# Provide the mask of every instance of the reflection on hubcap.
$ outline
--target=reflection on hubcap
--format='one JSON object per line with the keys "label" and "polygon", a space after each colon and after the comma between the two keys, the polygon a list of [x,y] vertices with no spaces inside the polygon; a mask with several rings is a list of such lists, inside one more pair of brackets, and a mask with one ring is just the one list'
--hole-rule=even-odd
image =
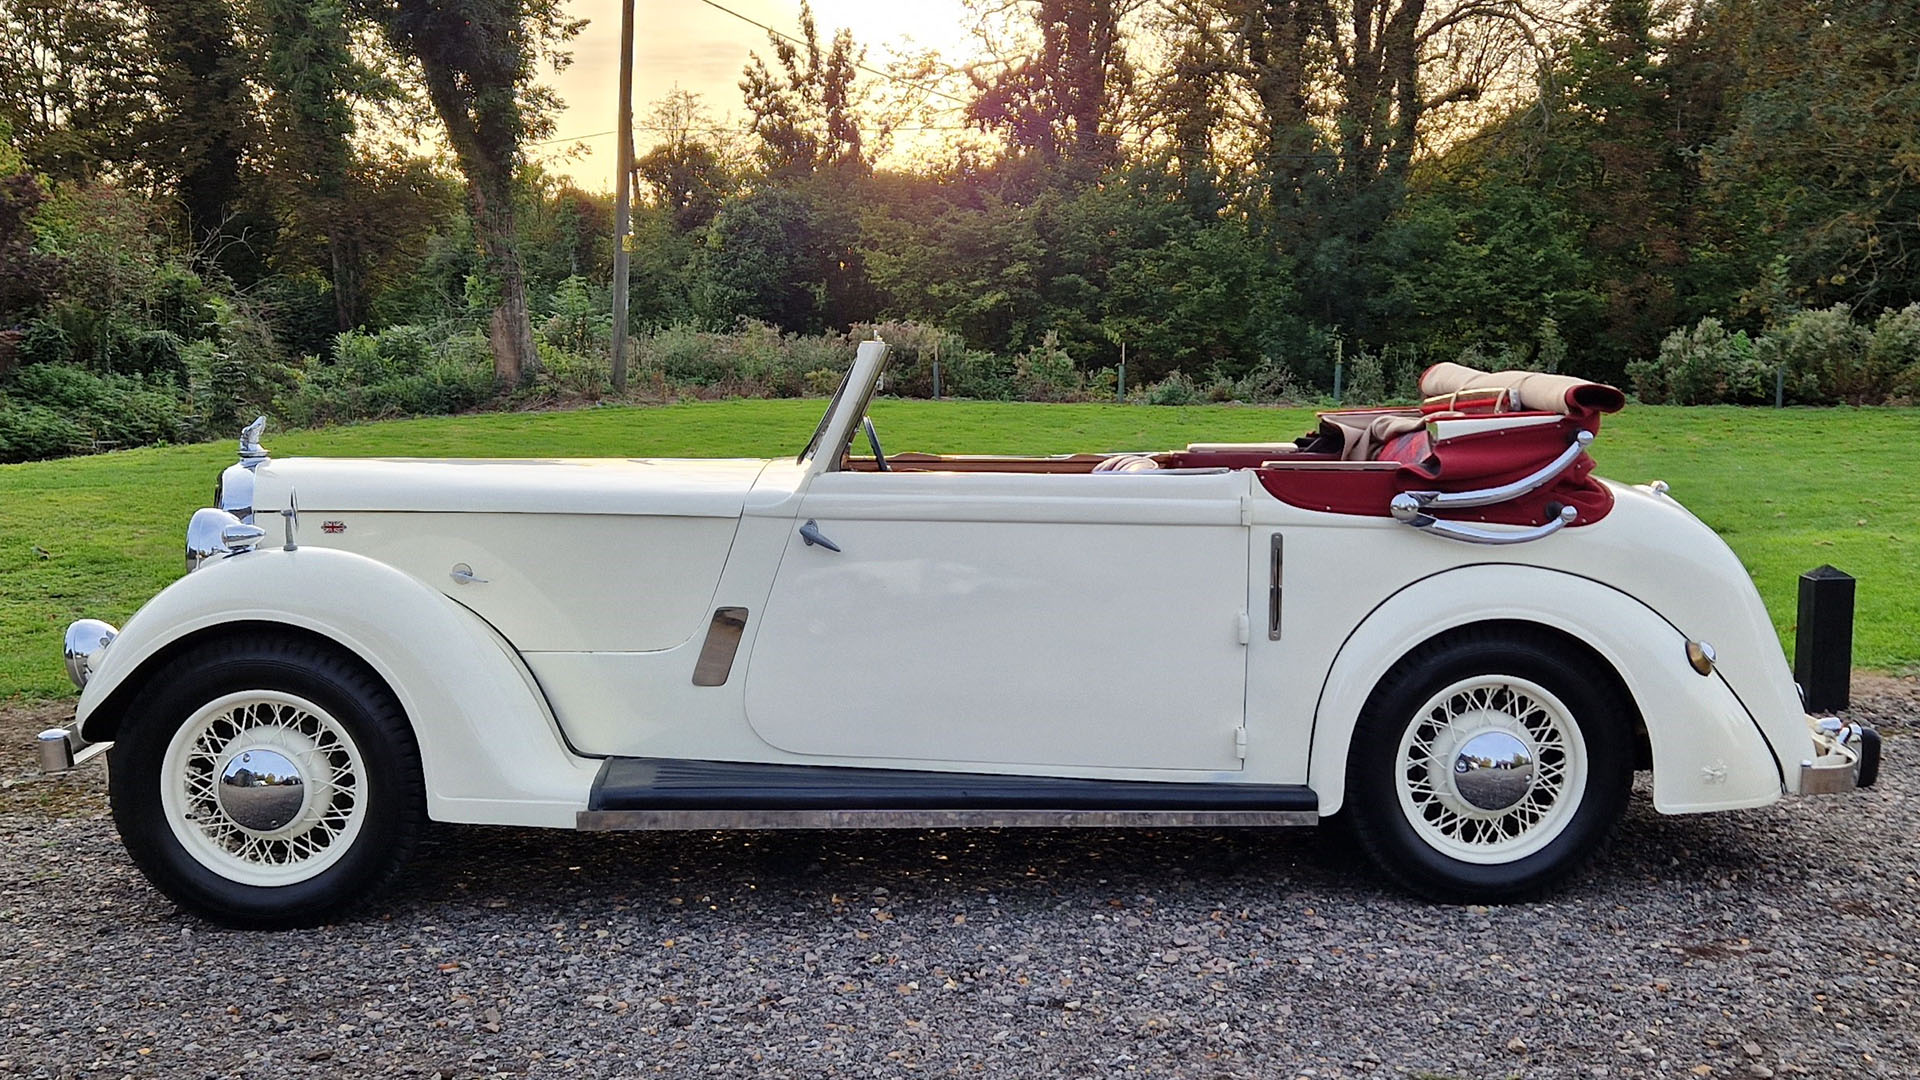
{"label": "reflection on hubcap", "polygon": [[1533,754],[1527,744],[1517,737],[1504,731],[1488,731],[1472,736],[1461,748],[1454,762],[1454,785],[1462,799],[1481,810],[1498,811],[1512,807],[1523,799],[1532,785],[1534,770]]}
{"label": "reflection on hubcap", "polygon": [[218,807],[236,824],[253,832],[268,833],[284,827],[296,818],[305,800],[305,782],[294,762],[283,754],[268,749],[253,749],[234,756],[222,771],[217,791]]}

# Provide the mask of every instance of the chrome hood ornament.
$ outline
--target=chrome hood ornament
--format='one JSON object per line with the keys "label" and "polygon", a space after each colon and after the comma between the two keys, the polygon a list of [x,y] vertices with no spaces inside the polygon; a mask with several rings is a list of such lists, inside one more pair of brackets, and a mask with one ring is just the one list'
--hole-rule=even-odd
{"label": "chrome hood ornament", "polygon": [[268,451],[261,445],[260,440],[267,424],[267,416],[261,415],[241,429],[239,440],[239,460],[243,466],[252,469],[269,459]]}
{"label": "chrome hood ornament", "polygon": [[241,429],[239,440],[238,462],[223,471],[216,486],[215,506],[247,524],[252,524],[255,471],[269,460],[269,453],[259,442],[267,424],[267,419],[263,414]]}

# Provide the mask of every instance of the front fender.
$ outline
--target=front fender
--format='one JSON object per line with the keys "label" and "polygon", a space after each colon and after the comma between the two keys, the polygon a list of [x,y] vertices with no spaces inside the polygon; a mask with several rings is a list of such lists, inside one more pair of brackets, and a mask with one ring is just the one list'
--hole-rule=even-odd
{"label": "front fender", "polygon": [[1416,581],[1384,601],[1348,636],[1330,669],[1316,705],[1308,778],[1324,814],[1335,813],[1343,803],[1347,759],[1357,721],[1370,693],[1393,665],[1418,645],[1449,629],[1489,621],[1522,621],[1550,626],[1590,646],[1621,678],[1644,719],[1652,749],[1655,808],[1664,813],[1691,813],[1766,805],[1783,794],[1783,771],[1763,734],[1738,697],[1718,674],[1702,678],[1687,664],[1684,635],[1645,604],[1618,589],[1578,575],[1535,567],[1480,565],[1444,572]]}
{"label": "front fender", "polygon": [[411,576],[362,555],[308,546],[294,551],[268,549],[222,559],[176,581],[135,614],[104,654],[82,693],[75,717],[81,738],[122,686],[135,686],[170,646],[235,623],[279,624],[321,635],[356,655],[377,672],[394,692],[412,725],[420,748],[430,816],[438,821],[571,827],[587,800],[598,762],[571,753],[535,681],[511,646],[478,616]]}

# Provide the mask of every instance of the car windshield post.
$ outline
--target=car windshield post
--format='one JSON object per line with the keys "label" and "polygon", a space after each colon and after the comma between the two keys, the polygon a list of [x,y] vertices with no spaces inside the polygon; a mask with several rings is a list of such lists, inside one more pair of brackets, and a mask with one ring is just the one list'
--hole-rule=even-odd
{"label": "car windshield post", "polygon": [[856,363],[849,363],[841,382],[830,399],[824,412],[810,439],[796,459],[796,464],[804,464],[816,451],[834,416],[852,378]]}
{"label": "car windshield post", "polygon": [[[850,364],[807,445],[796,459],[796,463],[804,464],[821,450],[820,444],[841,407],[854,375],[859,368],[859,359],[857,355],[855,360]],[[885,368],[884,356],[880,368],[874,371],[865,390],[865,394],[853,416],[865,416],[871,400],[876,393]],[[846,442],[836,449],[843,452],[850,446],[856,424],[848,425]]]}

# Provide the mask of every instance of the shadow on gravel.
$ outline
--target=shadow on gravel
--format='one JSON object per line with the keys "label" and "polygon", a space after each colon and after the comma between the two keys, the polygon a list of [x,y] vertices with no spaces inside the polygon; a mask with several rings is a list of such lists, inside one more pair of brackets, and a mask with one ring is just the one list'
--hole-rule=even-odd
{"label": "shadow on gravel", "polygon": [[991,893],[1002,904],[1049,904],[1065,892],[1096,886],[1109,896],[1260,888],[1277,900],[1292,892],[1316,895],[1379,888],[1355,852],[1341,850],[1330,830],[1015,830],[799,831],[586,835],[477,827],[437,827],[403,876],[390,907],[425,912],[450,900],[538,912],[609,895],[640,903],[723,896],[751,910],[759,897],[787,908],[797,897],[829,900],[840,893],[866,895],[878,886],[898,895],[977,897]]}
{"label": "shadow on gravel", "polygon": [[[1256,895],[1284,904],[1290,896],[1332,909],[1399,897],[1337,825],[1310,829],[1228,830],[1018,830],[796,831],[590,835],[468,826],[436,827],[386,904],[394,913],[444,918],[447,904],[512,908],[534,919],[602,898],[637,904],[726,900],[735,913],[887,890],[896,897],[973,899],[990,894],[1001,904],[1046,906],[1066,894],[1165,896],[1170,893]],[[1613,848],[1558,898],[1605,904],[1644,892],[1648,883],[1682,893],[1752,875],[1756,868],[1792,866],[1807,837],[1786,815],[1769,810],[1696,817],[1660,816],[1641,792]]]}

